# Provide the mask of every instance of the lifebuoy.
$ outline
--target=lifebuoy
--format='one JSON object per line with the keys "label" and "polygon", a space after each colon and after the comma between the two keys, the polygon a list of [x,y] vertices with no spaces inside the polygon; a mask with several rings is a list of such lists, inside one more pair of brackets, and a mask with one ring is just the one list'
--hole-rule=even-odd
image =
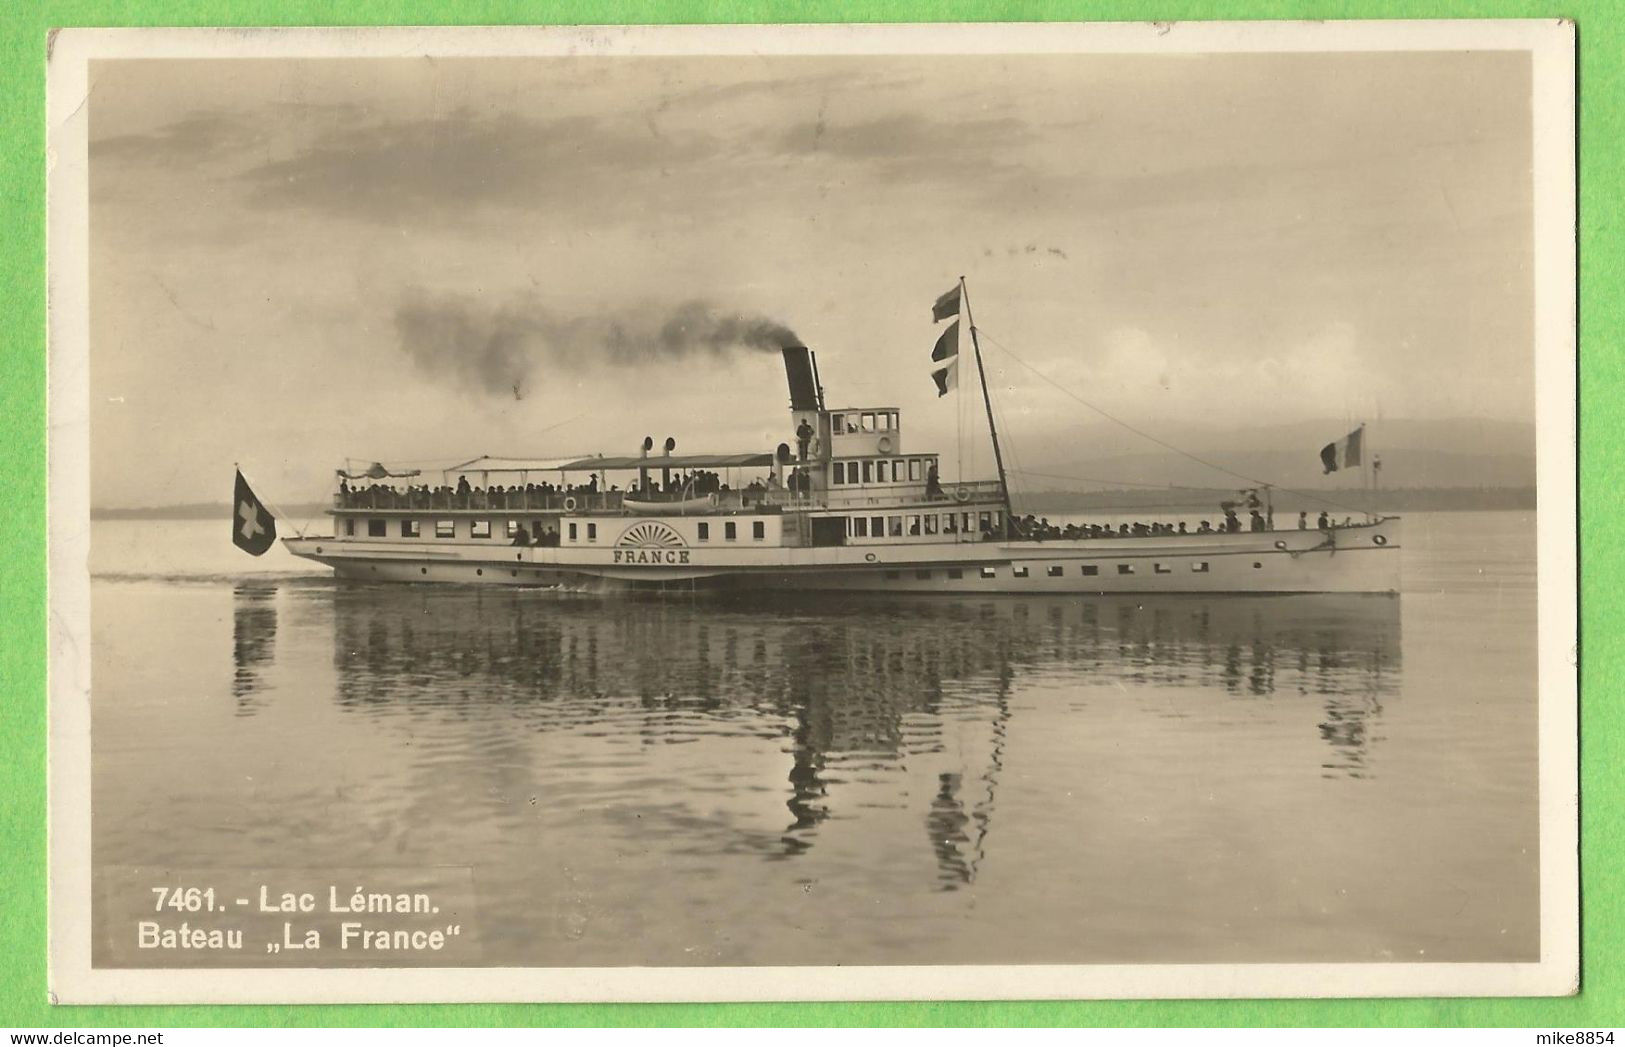
{"label": "lifebuoy", "polygon": [[955,489],[954,496],[956,500],[962,503],[967,502],[972,498],[972,491],[967,487],[961,486]]}
{"label": "lifebuoy", "polygon": [[891,454],[894,445],[891,438],[882,436],[878,441],[877,448],[881,454]]}
{"label": "lifebuoy", "polygon": [[578,502],[574,496],[567,496],[563,503],[563,507],[566,512],[572,512],[576,510]]}

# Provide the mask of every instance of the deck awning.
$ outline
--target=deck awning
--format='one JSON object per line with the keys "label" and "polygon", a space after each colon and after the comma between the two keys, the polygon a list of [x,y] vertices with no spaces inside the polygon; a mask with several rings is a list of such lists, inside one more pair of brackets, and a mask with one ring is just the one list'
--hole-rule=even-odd
{"label": "deck awning", "polygon": [[576,461],[576,457],[556,458],[530,458],[483,456],[447,468],[442,471],[449,474],[485,472],[491,473],[558,472]]}
{"label": "deck awning", "polygon": [[769,453],[735,453],[728,454],[659,455],[641,456],[600,456],[546,459],[483,456],[443,470],[448,474],[473,473],[522,473],[577,472],[647,468],[708,469],[769,467],[774,459]]}
{"label": "deck awning", "polygon": [[625,470],[645,467],[653,469],[668,468],[691,469],[698,468],[705,469],[767,467],[773,463],[773,455],[766,453],[738,453],[730,454],[656,455],[644,456],[596,457],[582,458],[559,467],[566,471]]}

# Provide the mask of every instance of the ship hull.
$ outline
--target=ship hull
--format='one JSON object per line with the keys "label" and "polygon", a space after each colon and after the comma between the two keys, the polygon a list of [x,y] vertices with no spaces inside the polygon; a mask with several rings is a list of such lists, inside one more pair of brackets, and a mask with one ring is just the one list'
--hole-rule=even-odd
{"label": "ship hull", "polygon": [[1047,542],[979,542],[849,545],[833,548],[728,548],[654,551],[607,548],[514,547],[491,543],[421,544],[322,538],[286,539],[290,552],[331,566],[338,577],[362,581],[541,586],[593,591],[646,590],[700,591],[707,590],[1042,594],[1229,593],[1398,593],[1400,586],[1401,521],[1392,518],[1372,524],[1317,530],[1129,537]]}

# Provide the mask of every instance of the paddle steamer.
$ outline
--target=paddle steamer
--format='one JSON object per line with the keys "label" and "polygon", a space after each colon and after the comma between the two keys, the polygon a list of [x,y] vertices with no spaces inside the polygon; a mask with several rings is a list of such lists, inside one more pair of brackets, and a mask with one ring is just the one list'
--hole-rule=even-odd
{"label": "paddle steamer", "polygon": [[[1378,516],[1343,526],[1180,533],[1122,534],[1037,541],[1014,516],[974,328],[969,323],[999,476],[974,482],[942,483],[937,453],[909,449],[896,406],[826,407],[814,353],[799,345],[782,349],[789,387],[789,439],[769,453],[677,454],[670,439],[659,453],[646,437],[640,454],[555,460],[477,459],[443,470],[438,486],[376,464],[364,473],[343,473],[331,512],[334,534],[283,539],[289,552],[330,566],[342,578],[376,581],[548,586],[578,589],[735,589],[982,593],[1395,593],[1399,590],[1400,519]],[[956,360],[957,318],[938,343],[939,387]],[[938,303],[938,320],[949,297],[957,314],[963,283]]]}

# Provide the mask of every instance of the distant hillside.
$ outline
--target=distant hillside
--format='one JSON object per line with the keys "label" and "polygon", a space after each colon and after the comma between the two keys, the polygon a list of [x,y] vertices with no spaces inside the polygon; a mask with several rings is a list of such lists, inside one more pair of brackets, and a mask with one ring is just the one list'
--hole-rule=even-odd
{"label": "distant hillside", "polygon": [[[134,519],[160,519],[179,520],[212,519],[226,520],[234,514],[230,503],[191,503],[177,505],[124,508],[104,507],[92,507],[91,520]],[[279,507],[290,517],[296,520],[312,519],[322,516],[331,506],[326,503],[296,503]]]}
{"label": "distant hillside", "polygon": [[[1017,512],[1041,515],[1098,512],[1120,514],[1139,512],[1202,513],[1217,514],[1220,501],[1237,498],[1235,490],[1217,489],[1202,491],[1137,488],[1087,491],[1017,491],[1013,500]],[[1522,487],[1430,487],[1381,490],[1372,498],[1372,508],[1380,512],[1498,510],[1534,510],[1536,497],[1534,486]],[[1318,512],[1322,507],[1345,513],[1363,509],[1367,502],[1361,492],[1306,488],[1300,493],[1279,490],[1273,497],[1278,519],[1302,511]]]}
{"label": "distant hillside", "polygon": [[[1380,456],[1383,488],[1532,487],[1535,483],[1534,426],[1520,423],[1473,420],[1387,421],[1367,428],[1367,457]],[[1224,473],[1130,433],[1092,429],[1062,446],[1053,441],[1037,446],[1017,444],[1016,486],[1034,489],[1088,490],[1141,484],[1218,487],[1231,484]],[[1324,475],[1318,456],[1321,447],[1349,432],[1344,422],[1328,420],[1237,431],[1204,430],[1194,427],[1172,427],[1152,435],[1235,474],[1292,488],[1343,488],[1356,492],[1364,486],[1359,472]],[[1236,476],[1235,487],[1251,486]]]}

